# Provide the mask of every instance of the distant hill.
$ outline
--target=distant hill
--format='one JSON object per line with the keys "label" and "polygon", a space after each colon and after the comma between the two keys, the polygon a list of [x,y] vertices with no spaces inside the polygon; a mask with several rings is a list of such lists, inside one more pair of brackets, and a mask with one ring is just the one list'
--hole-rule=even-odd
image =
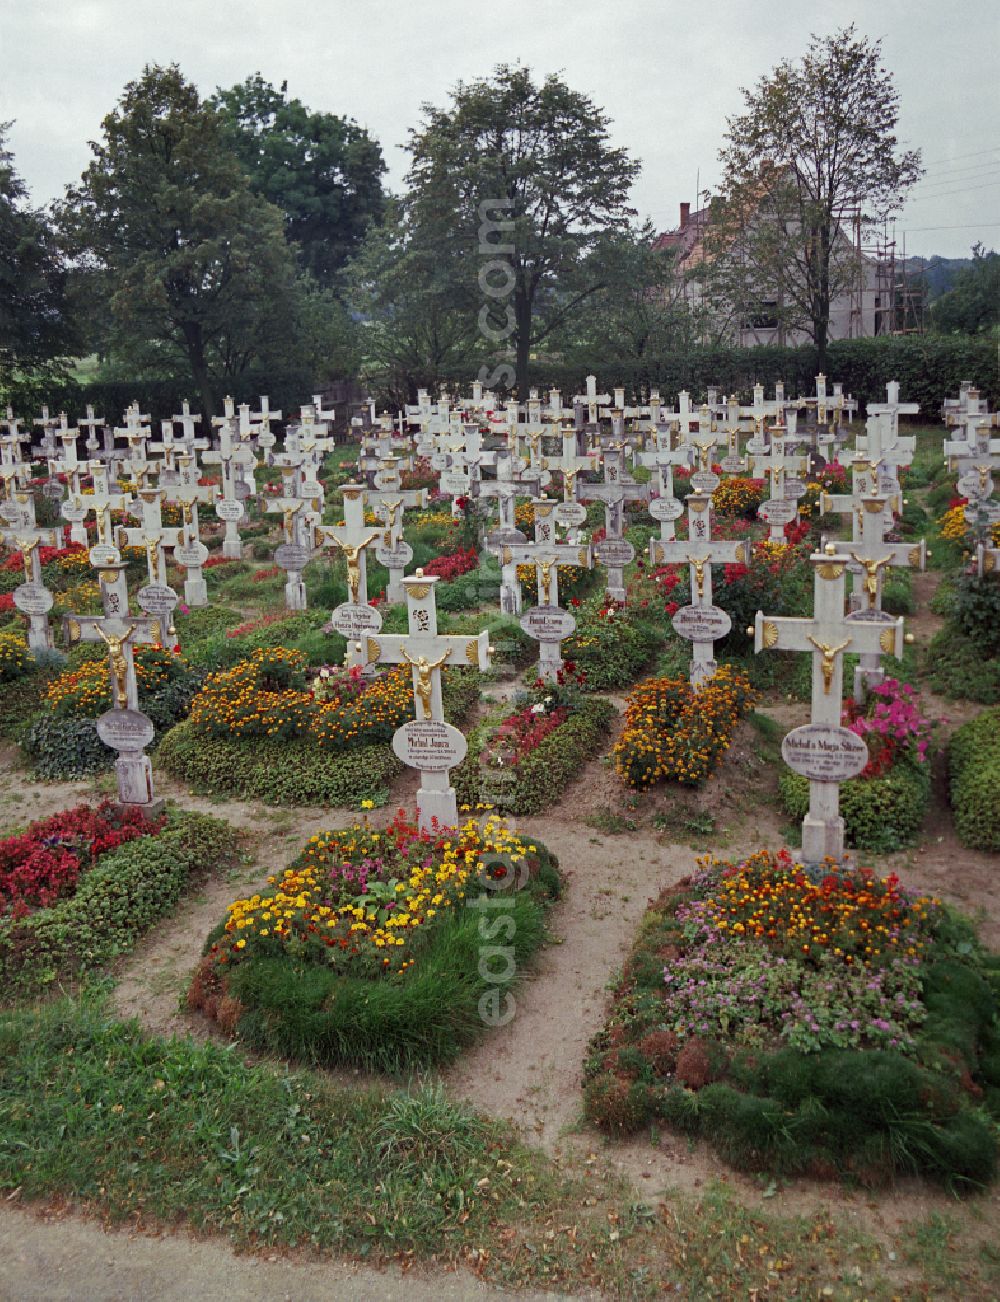
{"label": "distant hill", "polygon": [[973,260],[969,258],[945,258],[934,254],[930,259],[916,256],[906,258],[906,270],[908,279],[923,278],[927,286],[928,302],[932,302],[952,287],[956,272],[972,265]]}

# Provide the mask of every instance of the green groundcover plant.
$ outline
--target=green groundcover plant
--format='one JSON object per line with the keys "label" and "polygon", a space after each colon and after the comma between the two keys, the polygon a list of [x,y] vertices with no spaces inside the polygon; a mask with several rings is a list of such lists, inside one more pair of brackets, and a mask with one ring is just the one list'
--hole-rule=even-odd
{"label": "green groundcover plant", "polygon": [[982,1186],[995,1178],[1000,1111],[1000,964],[979,945],[971,924],[933,899],[908,894],[897,879],[829,862],[811,875],[787,854],[762,851],[741,862],[704,861],[697,873],[665,892],[647,914],[615,995],[610,1019],[592,1043],[585,1070],[586,1115],[611,1133],[629,1133],[655,1121],[709,1140],[730,1163],[745,1170],[851,1177],[865,1184],[881,1184],[900,1174],[921,1173],[963,1191]]}
{"label": "green groundcover plant", "polygon": [[451,774],[460,805],[473,809],[485,805],[503,812],[523,815],[536,813],[554,804],[573,780],[579,777],[586,763],[598,754],[617,714],[614,706],[604,699],[582,697],[572,663],[560,670],[555,683],[537,681],[531,692],[517,695],[513,701],[498,707],[470,734],[468,756]]}
{"label": "green groundcover plant", "polygon": [[187,1002],[247,1042],[303,1061],[397,1071],[449,1061],[487,1026],[504,1025],[513,1015],[512,981],[544,939],[546,906],[558,895],[560,881],[554,857],[541,845],[514,836],[500,819],[469,820],[461,827],[422,832],[400,811],[388,828],[377,831],[364,822],[347,829],[313,836],[289,868],[268,880],[270,888],[235,902],[210,936]]}
{"label": "green groundcover plant", "polygon": [[191,880],[234,864],[238,851],[237,835],[227,824],[207,816],[170,808],[165,817],[151,822],[139,814],[120,813],[108,801],[91,811],[86,805],[29,827],[22,835],[0,841],[0,975],[8,992],[31,995],[54,984],[75,980],[104,967],[131,948],[154,923],[172,909]]}
{"label": "green groundcover plant", "polygon": [[971,848],[994,852],[1000,851],[1000,803],[997,798],[1000,787],[1000,707],[985,711],[955,731],[949,745],[949,791],[956,831],[963,843]]}

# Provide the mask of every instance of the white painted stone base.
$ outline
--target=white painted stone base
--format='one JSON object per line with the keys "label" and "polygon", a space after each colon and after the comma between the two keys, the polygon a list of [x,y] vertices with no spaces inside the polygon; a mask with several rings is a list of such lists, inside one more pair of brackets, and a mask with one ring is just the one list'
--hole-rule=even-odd
{"label": "white painted stone base", "polygon": [[803,820],[802,829],[802,860],[808,866],[818,865],[828,856],[840,862],[844,855],[844,819],[838,816],[821,820],[808,813]]}
{"label": "white painted stone base", "polygon": [[300,573],[290,572],[285,585],[285,590],[286,609],[291,610],[303,610],[307,609],[306,589]]}
{"label": "white painted stone base", "polygon": [[[418,827],[422,830],[431,830],[435,818],[438,825],[444,827],[454,827],[459,823],[456,793],[454,787],[449,786],[443,789],[431,790],[421,787],[417,792]],[[425,774],[425,778],[437,776]]]}
{"label": "white painted stone base", "polygon": [[118,785],[118,798],[122,805],[148,809],[156,803],[153,792],[151,761],[144,753],[126,753],[119,753],[115,766]]}
{"label": "white painted stone base", "polygon": [[208,605],[207,583],[203,578],[185,580],[184,586],[185,602],[189,607],[203,607]]}
{"label": "white painted stone base", "polygon": [[27,640],[29,649],[42,651],[52,649],[54,644],[47,614],[30,614],[28,618]]}

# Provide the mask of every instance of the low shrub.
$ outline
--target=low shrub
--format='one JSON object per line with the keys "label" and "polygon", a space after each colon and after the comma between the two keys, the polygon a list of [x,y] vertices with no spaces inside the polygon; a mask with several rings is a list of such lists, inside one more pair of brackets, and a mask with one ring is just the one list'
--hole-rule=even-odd
{"label": "low shrub", "polygon": [[970,848],[991,852],[1000,851],[1000,806],[997,799],[998,784],[1000,780],[1000,708],[992,708],[958,728],[952,736],[949,748],[949,791],[956,831],[961,841]]}
{"label": "low shrub", "polygon": [[[898,764],[881,776],[851,778],[840,785],[840,813],[844,820],[846,841],[854,848],[874,853],[890,853],[914,843],[928,810],[931,794],[931,777],[928,764],[921,768],[908,764]],[[809,782],[804,776],[785,770],[779,777],[779,792],[784,810],[795,822],[803,819],[809,807]]]}
{"label": "low shrub", "polygon": [[728,749],[737,721],[752,708],[753,696],[746,673],[724,665],[696,689],[684,678],[660,678],[647,680],[632,691],[627,700],[624,731],[613,752],[616,772],[627,786],[642,789],[666,781],[676,781],[684,785],[699,786],[717,769]]}
{"label": "low shrub", "polygon": [[237,834],[226,824],[211,817],[171,809],[162,829],[104,853],[77,880],[75,893],[22,917],[0,916],[0,970],[9,991],[17,995],[37,993],[39,987],[77,979],[104,966],[130,949],[151,925],[171,910],[191,878],[231,867],[237,854]]}
{"label": "low shrub", "polygon": [[[468,756],[451,774],[460,805],[474,809],[484,804],[505,813],[524,815],[537,813],[557,802],[573,780],[579,777],[585,763],[598,753],[618,713],[612,704],[598,697],[582,700],[528,750],[517,737],[503,734],[503,723],[511,719],[509,708],[496,712],[470,734]],[[530,712],[531,706],[524,706],[519,713]]]}
{"label": "low shrub", "polygon": [[[189,992],[188,1002],[252,1044],[324,1065],[347,1064],[391,1072],[449,1061],[489,1023],[502,1024],[511,1017],[509,982],[543,941],[545,906],[559,891],[555,862],[544,848],[517,839],[496,819],[435,833],[422,833],[400,813],[384,833],[363,825],[313,837],[288,871],[270,881],[273,890],[231,904],[225,923],[210,936],[205,957]],[[503,901],[487,913],[477,902]],[[504,945],[483,946],[502,934]]]}
{"label": "low shrub", "polygon": [[655,654],[664,638],[640,618],[639,613],[630,606],[624,607],[608,601],[603,594],[595,594],[570,609],[578,621],[576,630],[563,644],[563,657],[577,666],[587,691],[596,692],[618,689],[632,684]]}
{"label": "low shrub", "polygon": [[166,733],[157,751],[157,765],[199,794],[225,794],[241,799],[254,799],[273,805],[315,804],[346,807],[355,805],[358,799],[380,792],[403,768],[387,744],[373,744],[340,755],[320,749],[311,741],[295,740],[281,743],[277,749],[264,745],[257,739],[230,739],[199,736],[187,720]]}
{"label": "low shrub", "polygon": [[949,623],[935,634],[926,650],[924,662],[928,682],[933,691],[950,699],[968,700],[985,705],[1000,704],[1000,657],[985,656],[980,647],[962,634],[954,624]]}

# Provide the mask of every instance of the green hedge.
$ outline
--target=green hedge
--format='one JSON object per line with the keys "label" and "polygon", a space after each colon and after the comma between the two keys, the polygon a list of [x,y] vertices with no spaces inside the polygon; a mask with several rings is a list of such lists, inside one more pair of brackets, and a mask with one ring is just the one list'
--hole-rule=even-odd
{"label": "green hedge", "polygon": [[[902,762],[880,777],[851,779],[840,785],[840,814],[844,818],[846,842],[858,849],[879,853],[888,853],[913,843],[929,807],[931,791],[930,763],[919,766]],[[809,784],[806,778],[789,770],[779,776],[779,790],[784,810],[797,822],[804,817],[809,807]]]}
{"label": "green hedge", "polygon": [[[528,383],[546,389],[557,386],[564,395],[580,393],[587,374],[596,374],[599,392],[623,384],[630,402],[657,384],[669,402],[684,388],[700,403],[709,384],[749,402],[755,382],[763,383],[770,396],[776,381],[783,380],[790,396],[814,394],[818,367],[815,347],[808,345],[797,347],[698,347],[675,351],[667,356],[609,360],[606,354],[566,362],[540,361],[531,365]],[[937,418],[944,398],[957,396],[962,380],[972,380],[993,408],[1000,404],[1000,387],[994,342],[967,336],[912,335],[835,341],[829,345],[824,369],[829,381],[843,381],[845,391],[863,404],[885,401],[886,383],[898,380],[904,401],[920,403],[922,417]],[[468,374],[441,377],[462,388],[468,383]]]}
{"label": "green hedge", "polygon": [[997,795],[1000,790],[1000,707],[985,711],[955,731],[949,745],[950,796],[956,830],[961,841],[970,848],[994,852],[1000,851],[1000,802]]}
{"label": "green hedge", "polygon": [[383,789],[403,768],[389,746],[381,743],[347,753],[322,749],[308,741],[290,741],[266,748],[258,739],[219,739],[197,736],[188,720],[173,728],[160,743],[156,765],[200,794],[222,794],[277,805],[315,804],[351,807],[360,799]]}
{"label": "green hedge", "polygon": [[584,764],[595,756],[608,735],[617,712],[611,703],[598,697],[581,701],[562,725],[549,734],[517,764],[504,769],[483,769],[480,764],[482,749],[492,730],[507,712],[509,707],[495,713],[470,735],[468,756],[452,775],[459,804],[474,808],[481,803],[488,803],[501,812],[522,815],[535,814],[555,803],[574,779],[580,776]]}
{"label": "green hedge", "polygon": [[81,877],[75,894],[23,918],[0,917],[0,972],[9,993],[37,992],[39,987],[76,979],[103,966],[132,949],[139,938],[159,919],[172,909],[191,878],[228,867],[236,861],[237,833],[225,823],[209,816],[170,809],[164,831],[129,842],[101,858],[94,868]]}

